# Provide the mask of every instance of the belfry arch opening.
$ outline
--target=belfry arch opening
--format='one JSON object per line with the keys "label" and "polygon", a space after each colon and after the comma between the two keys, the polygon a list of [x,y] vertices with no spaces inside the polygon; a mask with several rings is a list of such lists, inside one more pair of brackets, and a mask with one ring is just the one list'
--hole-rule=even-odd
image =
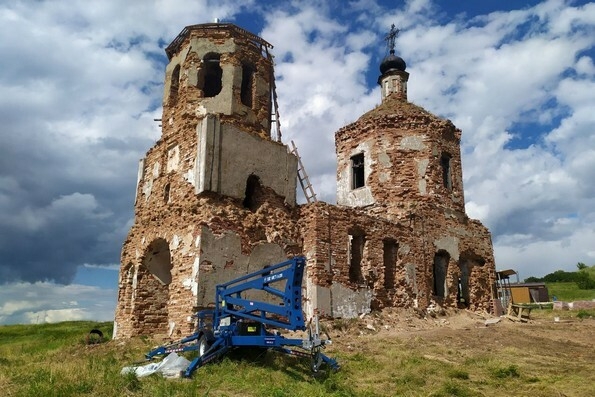
{"label": "belfry arch opening", "polygon": [[178,98],[179,89],[180,71],[180,65],[176,65],[172,73],[172,74],[170,82],[170,102],[172,105],[176,103]]}
{"label": "belfry arch opening", "polygon": [[254,71],[254,67],[249,64],[242,64],[242,73],[241,94],[240,96],[242,104],[249,107],[253,107],[253,91]]}
{"label": "belfry arch opening", "polygon": [[222,69],[220,65],[220,54],[214,53],[209,53],[204,56],[203,60],[204,74],[203,91],[204,97],[213,97],[217,95],[221,92],[222,86]]}

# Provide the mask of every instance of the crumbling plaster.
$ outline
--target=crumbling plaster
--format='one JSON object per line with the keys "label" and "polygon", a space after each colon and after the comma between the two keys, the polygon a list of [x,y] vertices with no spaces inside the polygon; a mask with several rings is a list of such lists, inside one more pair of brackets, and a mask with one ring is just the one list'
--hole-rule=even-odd
{"label": "crumbling plaster", "polygon": [[[457,290],[461,278],[469,279],[469,299],[464,305],[473,310],[488,309],[495,273],[490,233],[484,226],[465,215],[460,150],[460,131],[448,120],[443,120],[406,101],[407,72],[399,72],[382,104],[336,132],[338,206],[321,202],[295,206],[297,159],[284,145],[270,138],[272,59],[250,39],[227,27],[203,29],[186,29],[167,50],[170,61],[165,74],[162,137],[139,163],[134,223],[123,247],[114,337],[151,333],[172,337],[188,334],[194,328],[189,316],[198,309],[213,305],[215,285],[301,253],[307,257],[304,291],[306,316],[317,314],[348,318],[386,307],[426,307],[433,303],[448,307],[458,307]],[[212,51],[220,54],[222,92],[206,99],[201,88],[204,56]],[[448,253],[444,281],[445,296],[434,296],[434,255]],[[241,101],[242,64],[255,66],[251,107]],[[353,190],[351,157],[364,153],[364,186]],[[449,155],[451,186],[444,185],[441,157]],[[177,91],[171,80],[177,65],[181,68]],[[167,249],[172,266],[164,265],[166,253],[157,251]],[[251,175],[259,177],[250,185]],[[387,245],[395,255],[387,255]],[[146,266],[153,259],[157,265]]]}

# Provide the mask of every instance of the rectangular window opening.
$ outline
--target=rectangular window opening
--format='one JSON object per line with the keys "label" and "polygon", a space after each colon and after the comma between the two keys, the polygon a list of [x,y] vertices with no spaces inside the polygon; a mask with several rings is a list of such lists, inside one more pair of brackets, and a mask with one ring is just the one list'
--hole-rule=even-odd
{"label": "rectangular window opening", "polygon": [[396,288],[396,268],[397,260],[398,244],[395,240],[391,239],[387,239],[383,241],[383,253],[384,275],[384,286],[386,290],[391,290]]}
{"label": "rectangular window opening", "polygon": [[442,176],[443,180],[443,184],[446,189],[451,190],[452,190],[451,164],[451,155],[446,153],[444,153],[441,157]]}
{"label": "rectangular window opening", "polygon": [[364,161],[364,153],[360,153],[351,157],[352,173],[352,189],[356,189],[365,186]]}
{"label": "rectangular window opening", "polygon": [[349,237],[349,281],[357,284],[361,284],[364,282],[362,270],[362,264],[363,254],[365,243],[365,234],[350,234]]}
{"label": "rectangular window opening", "polygon": [[433,293],[436,297],[445,298],[447,293],[446,284],[446,280],[448,263],[449,259],[448,255],[443,253],[439,253],[434,256],[433,271]]}

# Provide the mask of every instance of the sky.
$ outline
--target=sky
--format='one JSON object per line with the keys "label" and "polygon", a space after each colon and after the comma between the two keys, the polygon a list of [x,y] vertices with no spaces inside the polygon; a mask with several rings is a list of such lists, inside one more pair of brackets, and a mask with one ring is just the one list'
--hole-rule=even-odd
{"label": "sky", "polygon": [[185,26],[215,20],[234,23],[273,43],[283,142],[295,141],[319,199],[335,203],[336,163],[333,132],[379,104],[378,66],[387,51],[383,38],[393,23],[401,30],[395,50],[407,63],[409,100],[444,118],[450,118],[462,131],[462,160],[467,215],[482,221],[492,232],[497,269],[515,268],[521,277],[542,276],[558,269],[575,271],[577,262],[595,265],[595,4],[583,1],[441,0],[312,0],[308,1],[208,0],[101,0],[18,0],[0,3],[0,306],[0,324],[53,322],[65,320],[112,320],[116,301],[120,250],[132,222],[138,161],[160,136],[161,100],[166,59],[164,49]]}

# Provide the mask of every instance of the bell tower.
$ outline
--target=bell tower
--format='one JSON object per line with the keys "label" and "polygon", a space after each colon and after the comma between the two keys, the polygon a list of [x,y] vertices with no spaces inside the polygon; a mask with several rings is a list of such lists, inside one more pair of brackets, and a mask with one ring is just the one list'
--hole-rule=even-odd
{"label": "bell tower", "polygon": [[269,51],[273,47],[267,41],[233,24],[211,23],[187,26],[165,50],[169,60],[165,73],[162,125],[162,140],[167,144],[167,171],[175,170],[183,159],[179,158],[179,152],[184,150],[181,143],[195,147],[196,153],[191,171],[183,177],[194,186],[196,195],[208,191],[239,199],[244,199],[247,178],[254,174],[263,185],[270,187],[290,204],[295,206],[295,179],[293,165],[296,161],[295,156],[288,154],[285,146],[271,137],[272,96],[274,89],[273,58]]}
{"label": "bell tower", "polygon": [[168,136],[176,130],[178,118],[203,117],[209,114],[218,114],[222,121],[239,125],[246,132],[270,140],[271,95],[273,80],[273,61],[269,50],[273,46],[263,39],[232,24],[214,23],[188,26],[181,32],[165,50],[169,60],[166,68],[163,101],[163,136]]}
{"label": "bell tower", "polygon": [[293,215],[296,204],[297,158],[280,140],[271,138],[271,123],[274,100],[273,56],[268,51],[273,48],[267,41],[233,24],[209,23],[186,26],[165,50],[169,61],[165,70],[161,137],[139,162],[135,207],[135,219],[122,249],[119,294],[115,325],[121,335],[132,335],[152,332],[170,336],[187,334],[194,328],[190,315],[199,308],[211,307],[216,285],[270,264],[277,263],[298,252],[300,240]]}

